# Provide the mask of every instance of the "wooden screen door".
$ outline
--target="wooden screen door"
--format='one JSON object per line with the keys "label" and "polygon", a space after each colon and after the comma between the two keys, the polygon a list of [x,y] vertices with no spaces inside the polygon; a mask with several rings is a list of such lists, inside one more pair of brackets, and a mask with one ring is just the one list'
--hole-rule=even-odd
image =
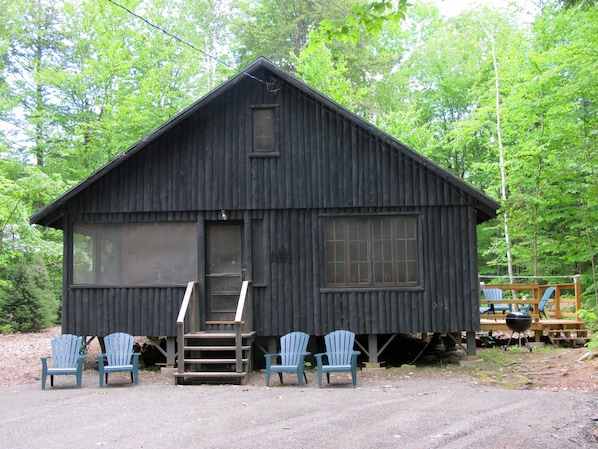
{"label": "wooden screen door", "polygon": [[206,256],[206,283],[207,311],[206,321],[227,321],[234,320],[237,304],[241,288],[243,275],[242,252],[242,224],[233,222],[215,222],[207,225]]}

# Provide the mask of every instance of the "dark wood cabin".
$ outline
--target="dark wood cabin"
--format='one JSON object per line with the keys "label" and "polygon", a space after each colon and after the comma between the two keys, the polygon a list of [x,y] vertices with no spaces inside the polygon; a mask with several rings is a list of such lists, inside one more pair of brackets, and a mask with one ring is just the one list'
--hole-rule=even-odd
{"label": "dark wood cabin", "polygon": [[178,314],[186,292],[192,297],[193,331],[225,330],[234,319],[243,280],[251,302],[245,311],[244,331],[273,348],[279,336],[297,329],[318,337],[337,329],[350,329],[358,335],[368,362],[376,363],[381,352],[378,347],[395,334],[467,332],[469,343],[480,326],[476,225],[496,216],[497,202],[266,60],[261,58],[119,155],[102,168],[31,217],[31,223],[64,230],[63,332],[98,337],[120,330],[139,336],[167,337],[169,364],[173,363]]}

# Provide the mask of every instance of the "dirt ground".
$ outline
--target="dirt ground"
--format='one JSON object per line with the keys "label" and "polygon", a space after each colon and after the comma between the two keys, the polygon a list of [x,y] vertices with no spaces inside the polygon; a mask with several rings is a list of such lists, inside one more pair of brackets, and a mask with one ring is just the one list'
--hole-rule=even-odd
{"label": "dirt ground", "polygon": [[[361,378],[377,378],[396,379],[423,378],[432,379],[436,377],[451,378],[475,384],[491,385],[511,389],[541,389],[598,392],[598,357],[588,357],[586,348],[556,348],[548,347],[535,349],[531,352],[525,348],[512,346],[505,350],[501,348],[483,349],[478,348],[477,353],[480,359],[461,365],[458,360],[465,360],[465,353],[460,350],[453,353],[440,351],[436,348],[430,348],[413,364],[378,370],[365,370],[360,373]],[[40,357],[50,355],[50,339],[60,334],[60,327],[54,327],[39,333],[0,335],[0,386],[11,386],[40,381],[41,367]],[[140,380],[144,382],[172,382],[172,379],[162,375],[158,367],[148,367],[140,371]],[[96,365],[96,356],[100,351],[97,339],[90,344],[86,360],[86,370],[92,370]],[[264,374],[258,369],[250,380],[262,383]],[[311,369],[308,373],[308,381],[315,381],[315,372]],[[581,360],[585,354],[587,359]]]}
{"label": "dirt ground", "polygon": [[[140,386],[133,389],[126,374],[113,380],[111,387],[99,392],[96,366],[95,355],[99,353],[99,345],[95,339],[88,349],[82,390],[72,389],[72,379],[61,380],[51,393],[40,395],[41,356],[49,355],[51,338],[61,333],[58,327],[37,334],[0,335],[0,389],[9,407],[1,408],[0,429],[6,447],[23,448],[35,447],[64,448],[92,447],[81,443],[93,435],[102,435],[99,429],[110,426],[113,443],[101,440],[95,444],[108,447],[161,448],[194,446],[200,433],[208,447],[313,447],[313,435],[319,428],[319,438],[332,438],[327,447],[355,447],[366,448],[397,447],[397,437],[405,448],[487,449],[513,448],[512,441],[522,442],[521,447],[555,447],[598,448],[598,357],[584,357],[588,352],[583,348],[539,348],[532,351],[519,347],[479,349],[476,360],[466,360],[465,351],[447,351],[443,344],[402,341],[400,345],[386,348],[390,360],[395,353],[394,367],[362,370],[358,373],[358,389],[347,388],[351,376],[336,375],[333,384],[317,390],[317,376],[313,367],[307,370],[308,384],[302,389],[293,388],[297,378],[287,375],[283,386],[273,375],[270,388],[266,388],[264,370],[257,367],[243,386],[216,385],[191,389],[175,385],[171,376],[163,375],[157,367],[139,369]],[[155,421],[167,423],[173,420],[173,408],[192,419],[177,421],[176,426],[187,425],[174,440],[169,432],[159,432],[146,442],[140,432],[136,440],[130,441],[130,417],[145,415],[150,408]],[[248,428],[238,432],[238,442],[232,443],[230,429],[238,427],[241,422]],[[53,435],[39,435],[35,426],[54,429]],[[342,429],[350,422],[352,431],[330,435],[331,429]],[[113,411],[110,423],[105,422],[105,406]],[[514,416],[525,425],[512,426]],[[103,417],[98,424],[88,416]],[[197,427],[199,420],[210,425]],[[369,420],[358,419],[367,412]],[[371,421],[376,423],[376,431],[372,432]],[[69,431],[62,427],[62,423],[68,423]],[[271,427],[275,420],[281,428]],[[401,358],[414,363],[401,363]],[[77,433],[73,435],[73,419]]]}

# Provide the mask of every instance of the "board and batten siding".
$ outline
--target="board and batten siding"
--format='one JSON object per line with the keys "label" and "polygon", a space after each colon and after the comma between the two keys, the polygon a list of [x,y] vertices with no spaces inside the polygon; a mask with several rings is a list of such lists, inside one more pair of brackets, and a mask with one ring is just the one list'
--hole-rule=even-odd
{"label": "board and batten siding", "polygon": [[[264,224],[266,283],[253,289],[254,323],[259,336],[278,335],[299,329],[314,335],[322,335],[334,329],[347,328],[361,334],[376,334],[476,330],[480,322],[471,318],[478,306],[477,285],[463,281],[477,276],[477,258],[475,248],[475,228],[467,230],[467,222],[474,222],[470,208],[423,208],[419,213],[421,287],[389,290],[373,289],[326,289],[324,283],[322,231],[323,215],[319,210],[277,210],[259,213],[259,217]],[[63,321],[66,331],[91,335],[100,335],[121,329],[135,329],[136,335],[175,335],[175,322],[185,287],[163,287],[133,288],[117,287],[101,288],[70,287],[65,296]],[[159,214],[153,218],[165,218]],[[204,225],[198,225],[199,233]]]}
{"label": "board and batten siding", "polygon": [[[226,94],[222,101],[211,103],[150,143],[143,151],[136,153],[77,196],[74,210],[78,212],[127,212],[283,209],[369,207],[404,207],[462,205],[467,201],[463,194],[422,164],[403,155],[395,148],[333,111],[308,99],[286,86],[265,102],[280,105],[280,157],[251,157],[247,142],[247,111],[257,101],[236,91],[246,91],[240,87]],[[243,111],[234,114],[228,110]]]}
{"label": "board and batten siding", "polygon": [[69,291],[63,309],[62,323],[64,332],[79,335],[91,335],[104,336],[114,332],[120,332],[124,331],[135,335],[146,336],[176,336],[176,320],[186,287],[113,287],[97,288],[71,287]]}
{"label": "board and batten siding", "polygon": [[306,241],[322,242],[322,215],[317,211],[286,210],[271,212],[267,218],[270,258],[269,266],[272,283],[265,287],[254,289],[254,303],[256,330],[260,335],[280,335],[293,330],[301,330],[316,335],[322,335],[335,329],[346,328],[360,334],[379,334],[476,330],[480,323],[475,318],[479,303],[476,283],[464,281],[477,278],[477,257],[475,243],[475,228],[470,230],[463,220],[476,220],[469,208],[424,208],[420,214],[420,267],[421,286],[417,288],[375,289],[328,289],[324,287],[323,253],[319,250],[323,245],[305,245]]}
{"label": "board and batten siding", "polygon": [[[384,134],[289,83],[281,83],[276,93],[268,91],[263,85],[250,78],[240,80],[149,140],[139,152],[123,153],[120,161],[70,199],[64,207],[66,235],[75,223],[162,221],[194,221],[198,222],[199,281],[203,280],[204,220],[217,219],[217,212],[224,208],[232,219],[244,221],[247,228],[255,217],[263,221],[265,283],[253,289],[255,331],[261,336],[276,336],[298,329],[319,336],[335,329],[347,328],[359,334],[474,331],[479,327],[477,271],[476,214],[477,200],[445,174]],[[326,289],[324,284],[323,219],[325,215],[363,213],[410,213],[419,215],[420,288],[388,289]],[[114,288],[71,288],[67,270],[63,299],[64,331],[78,334],[97,335],[124,329],[136,335],[175,335],[175,319],[184,291],[184,287]],[[278,156],[251,155],[249,131],[251,106],[276,104],[279,121]],[[266,72],[255,74],[263,79],[271,75]],[[65,250],[65,268],[71,265]]]}

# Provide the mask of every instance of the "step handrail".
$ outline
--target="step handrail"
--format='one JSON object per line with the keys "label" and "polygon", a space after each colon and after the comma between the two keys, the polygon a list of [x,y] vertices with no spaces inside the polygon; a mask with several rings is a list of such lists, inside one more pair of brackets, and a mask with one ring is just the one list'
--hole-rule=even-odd
{"label": "step handrail", "polygon": [[190,332],[194,333],[196,330],[196,295],[195,286],[199,283],[196,281],[192,281],[187,284],[187,286],[179,312],[177,319],[178,349],[178,362],[177,364],[179,373],[184,373],[184,341],[185,329],[184,330],[185,320],[189,306],[191,306],[190,321]]}
{"label": "step handrail", "polygon": [[252,313],[251,308],[251,281],[244,279],[240,293],[235,316],[234,328],[235,330],[235,348],[236,368],[236,372],[239,373],[243,372],[242,355],[242,347],[243,339],[242,335],[244,325],[250,329],[251,329],[251,317]]}

